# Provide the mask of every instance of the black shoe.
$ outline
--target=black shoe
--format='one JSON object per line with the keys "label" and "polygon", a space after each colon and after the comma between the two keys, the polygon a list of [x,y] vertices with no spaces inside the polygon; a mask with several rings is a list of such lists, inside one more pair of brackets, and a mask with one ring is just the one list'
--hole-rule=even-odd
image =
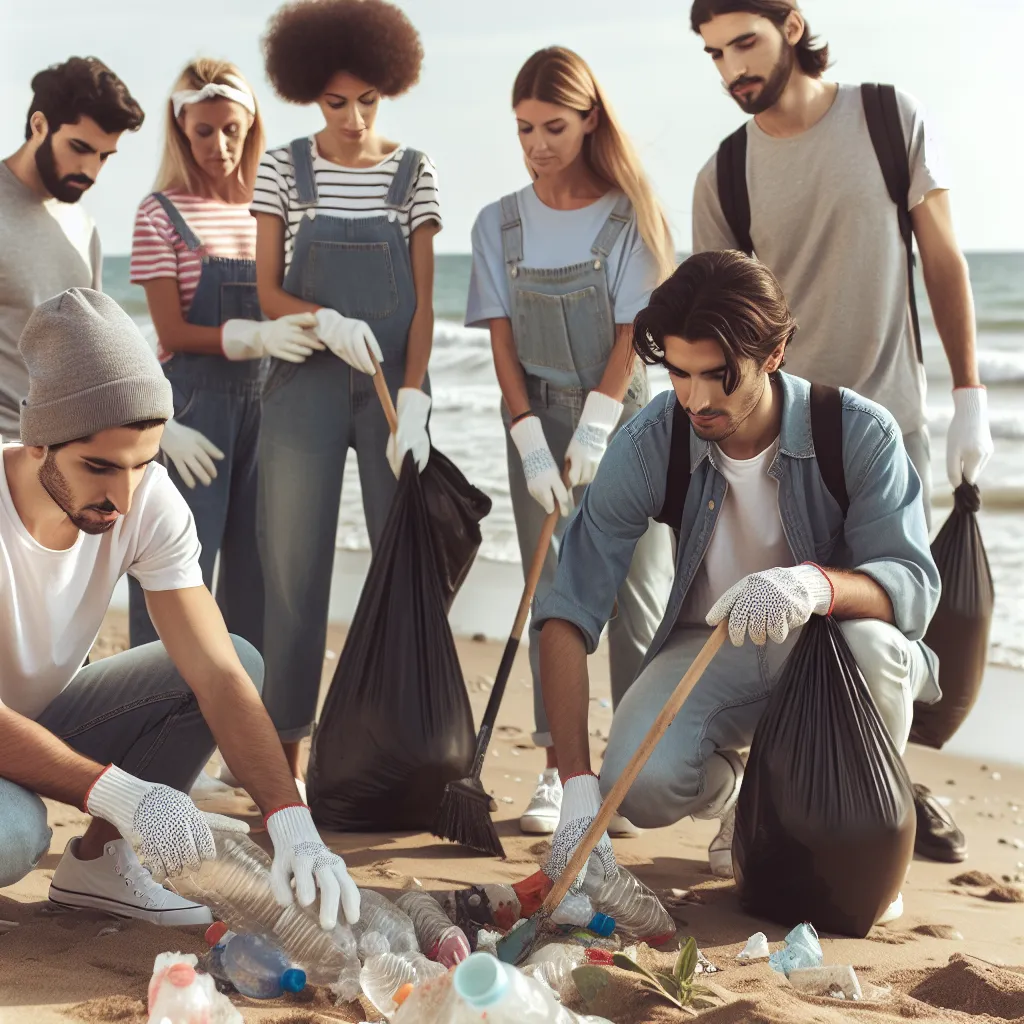
{"label": "black shoe", "polygon": [[946,863],[959,863],[967,858],[967,846],[965,836],[958,827],[947,809],[942,806],[925,786],[915,783],[913,787],[917,824],[915,853],[925,858]]}

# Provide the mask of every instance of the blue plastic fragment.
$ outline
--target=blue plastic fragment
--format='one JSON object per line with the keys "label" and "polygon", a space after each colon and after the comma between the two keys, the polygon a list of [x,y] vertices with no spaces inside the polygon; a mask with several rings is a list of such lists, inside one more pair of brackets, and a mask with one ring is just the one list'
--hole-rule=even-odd
{"label": "blue plastic fragment", "polygon": [[769,956],[769,963],[772,969],[785,974],[787,979],[791,971],[822,966],[823,960],[823,953],[817,933],[812,924],[802,923],[794,928],[785,938],[785,947]]}

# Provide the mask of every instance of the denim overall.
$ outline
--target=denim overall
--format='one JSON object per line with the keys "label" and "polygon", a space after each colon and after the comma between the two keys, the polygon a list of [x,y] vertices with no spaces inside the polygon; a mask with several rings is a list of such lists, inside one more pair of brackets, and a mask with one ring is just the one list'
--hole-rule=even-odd
{"label": "denim overall", "polygon": [[[532,411],[540,418],[555,463],[562,466],[589,392],[599,384],[615,342],[614,306],[609,291],[606,260],[633,215],[628,197],[621,196],[592,245],[588,261],[557,269],[536,269],[523,267],[523,231],[517,198],[514,193],[501,199],[503,253],[510,290],[513,333]],[[627,578],[617,596],[618,611],[609,624],[609,651],[613,702],[616,706],[636,676],[664,613],[673,580],[672,538],[668,529],[654,523],[636,547]],[[521,458],[508,430],[511,417],[503,406],[511,498],[524,568],[532,559],[547,514],[527,489]],[[530,641],[536,729],[533,740],[540,746],[552,746],[540,683],[539,644]],[[635,372],[624,400],[624,411],[616,431],[650,401],[645,367],[637,359]],[[560,519],[534,596],[535,609],[554,583],[560,542],[568,520]],[[578,504],[582,490],[574,494]]]}
{"label": "denim overall", "polygon": [[[214,565],[219,552],[216,595],[229,631],[262,649],[264,616],[264,587],[256,540],[257,472],[263,360],[232,361],[214,354],[177,353],[163,368],[174,392],[174,421],[199,431],[224,453],[224,459],[216,462],[217,476],[208,487],[198,481],[194,490],[185,486],[173,465],[166,459],[168,471],[192,511],[201,547],[200,563],[205,584],[213,590]],[[229,319],[263,320],[257,296],[255,261],[211,256],[170,199],[161,193],[154,193],[187,248],[202,257],[201,276],[186,319],[191,324],[218,328]],[[133,647],[159,639],[149,619],[141,586],[130,577],[130,639]]]}
{"label": "denim overall", "polygon": [[[260,459],[259,536],[266,583],[265,704],[283,742],[296,741],[309,734],[314,719],[322,669],[342,482],[348,448],[356,451],[366,524],[372,549],[379,540],[398,484],[385,455],[390,431],[371,379],[326,349],[299,365],[272,359],[264,391]],[[385,200],[388,212],[367,217],[340,217],[319,209],[310,139],[302,137],[291,144],[298,206],[306,209],[282,288],[293,296],[368,322],[383,352],[383,374],[393,398],[403,382],[408,336],[417,303],[409,249],[397,213],[408,205],[422,159],[420,152],[406,149]]]}

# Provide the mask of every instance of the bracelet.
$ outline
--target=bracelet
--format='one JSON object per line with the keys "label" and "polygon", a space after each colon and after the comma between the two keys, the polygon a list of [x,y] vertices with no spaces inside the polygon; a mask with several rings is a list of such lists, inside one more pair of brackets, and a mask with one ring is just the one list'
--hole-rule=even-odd
{"label": "bracelet", "polygon": [[521,421],[534,415],[531,409],[519,415],[512,418],[510,422],[510,426],[514,426]]}

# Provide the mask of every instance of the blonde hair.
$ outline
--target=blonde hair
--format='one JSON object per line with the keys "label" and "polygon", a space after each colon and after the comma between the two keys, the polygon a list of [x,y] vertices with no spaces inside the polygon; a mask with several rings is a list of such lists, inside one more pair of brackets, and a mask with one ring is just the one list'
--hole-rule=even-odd
{"label": "blonde hair", "polygon": [[622,191],[629,199],[636,214],[639,234],[657,261],[660,282],[671,275],[676,265],[675,253],[666,217],[645,173],[637,154],[587,63],[578,54],[564,47],[549,47],[536,52],[523,65],[513,85],[512,107],[529,98],[570,108],[585,116],[596,109],[598,118],[597,128],[585,137],[583,155],[589,168],[607,184]]}
{"label": "blonde hair", "polygon": [[[187,65],[179,76],[171,92],[202,89],[206,84],[218,84],[230,86],[253,95],[255,112],[244,142],[242,156],[235,173],[237,182],[244,191],[243,201],[251,201],[259,162],[265,147],[265,137],[261,115],[253,91],[237,66],[227,61],[204,57],[195,59]],[[172,101],[168,98],[164,150],[153,191],[180,189],[190,194],[205,194],[204,176],[192,153],[190,144],[174,112]]]}

